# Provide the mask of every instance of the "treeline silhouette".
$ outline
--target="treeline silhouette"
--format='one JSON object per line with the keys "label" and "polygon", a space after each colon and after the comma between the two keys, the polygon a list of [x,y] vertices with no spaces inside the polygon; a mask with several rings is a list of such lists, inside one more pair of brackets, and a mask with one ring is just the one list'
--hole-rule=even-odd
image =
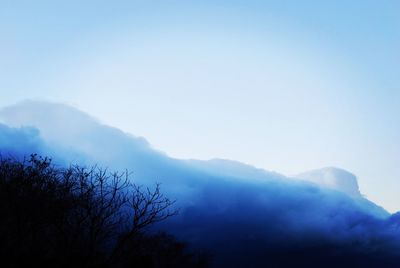
{"label": "treeline silhouette", "polygon": [[33,155],[22,160],[9,157],[0,159],[0,267],[155,267],[208,267],[209,257],[200,253],[190,252],[185,244],[164,233],[153,234],[145,231],[155,223],[164,220],[177,214],[173,201],[164,196],[160,189],[160,185],[155,185],[154,189],[141,187],[131,182],[128,172],[120,173],[97,167],[86,167],[75,165],[66,168],[53,165],[49,158]]}

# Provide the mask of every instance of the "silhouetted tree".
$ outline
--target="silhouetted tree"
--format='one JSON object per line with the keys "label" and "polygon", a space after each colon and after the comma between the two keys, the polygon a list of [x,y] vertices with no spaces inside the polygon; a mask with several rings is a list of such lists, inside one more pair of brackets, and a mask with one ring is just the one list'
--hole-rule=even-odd
{"label": "silhouetted tree", "polygon": [[130,181],[128,172],[119,173],[96,167],[84,167],[75,165],[68,168],[58,167],[52,164],[50,159],[31,155],[30,159],[19,160],[11,158],[0,158],[0,255],[3,266],[32,266],[37,265],[63,267],[203,267],[207,265],[206,258],[187,253],[183,244],[166,235],[147,235],[144,230],[155,223],[166,219],[176,214],[177,210],[173,208],[174,202],[162,195],[159,183],[153,189],[140,187]]}

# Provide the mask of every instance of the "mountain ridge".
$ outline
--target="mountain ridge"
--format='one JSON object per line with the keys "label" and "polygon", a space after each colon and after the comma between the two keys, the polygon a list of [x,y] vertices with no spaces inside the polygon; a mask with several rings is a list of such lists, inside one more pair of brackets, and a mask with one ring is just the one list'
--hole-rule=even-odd
{"label": "mountain ridge", "polygon": [[[90,120],[79,130],[85,120],[79,122],[79,117],[72,121],[62,112],[52,112],[52,107],[59,109],[58,105],[40,102],[27,102],[0,110],[2,121],[0,129],[0,150],[22,154],[30,154],[29,150],[52,156],[55,162],[68,164],[75,161],[87,165],[96,164],[118,170],[127,168],[132,171],[134,182],[148,186],[160,181],[166,195],[176,200],[176,206],[182,210],[179,215],[159,225],[157,230],[167,230],[174,235],[196,247],[213,251],[216,256],[215,267],[235,267],[235,264],[245,264],[255,267],[265,267],[264,259],[260,263],[258,256],[273,249],[285,252],[300,245],[313,245],[315,239],[328,245],[337,245],[351,251],[347,246],[356,240],[362,252],[368,252],[371,241],[383,241],[374,246],[376,250],[386,252],[396,252],[400,247],[398,224],[398,218],[372,202],[360,196],[353,196],[345,192],[304,179],[288,177],[235,161],[219,159],[206,161],[176,159],[154,149],[147,140],[124,132],[118,129],[104,125],[95,120]],[[17,148],[15,144],[28,144],[27,140],[31,142],[24,152],[21,148]],[[236,252],[247,252],[247,257]],[[76,129],[64,131],[63,127]],[[63,109],[75,109],[63,105]],[[327,254],[332,254],[329,247]],[[35,129],[30,132],[26,128]]]}

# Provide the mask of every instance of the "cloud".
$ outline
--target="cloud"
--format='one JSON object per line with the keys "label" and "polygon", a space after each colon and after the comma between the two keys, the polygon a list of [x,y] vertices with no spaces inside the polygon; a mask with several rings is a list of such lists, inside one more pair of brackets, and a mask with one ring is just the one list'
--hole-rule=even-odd
{"label": "cloud", "polygon": [[356,176],[345,170],[333,167],[327,167],[322,169],[314,170],[310,171],[299,174],[294,177],[312,182],[322,186],[331,188],[336,190],[341,191],[355,197],[361,197],[361,193],[360,193],[358,184]]}
{"label": "cloud", "polygon": [[37,128],[31,127],[24,127],[14,128],[0,123],[0,144],[1,152],[2,156],[7,156],[11,154],[19,156],[32,152],[43,153],[44,145],[43,140],[39,136],[39,132]]}
{"label": "cloud", "polygon": [[[158,225],[157,229],[167,230],[194,247],[205,249],[214,254],[216,267],[265,267],[269,265],[275,267],[336,267],[348,264],[365,267],[394,267],[399,260],[400,238],[400,220],[398,215],[391,215],[383,209],[359,195],[356,178],[351,174],[339,169],[325,169],[304,174],[298,177],[308,179],[314,182],[291,179],[279,174],[252,167],[238,162],[220,159],[208,161],[174,159],[154,149],[145,139],[102,124],[88,115],[66,105],[41,102],[25,102],[0,111],[0,118],[8,125],[0,125],[0,148],[2,152],[30,153],[34,151],[51,154],[57,161],[73,161],[85,164],[97,163],[115,169],[128,169],[133,171],[133,180],[141,184],[162,183],[162,188],[168,196],[178,200],[177,204],[181,209],[180,215]],[[332,182],[335,187],[323,187],[315,182]]]}

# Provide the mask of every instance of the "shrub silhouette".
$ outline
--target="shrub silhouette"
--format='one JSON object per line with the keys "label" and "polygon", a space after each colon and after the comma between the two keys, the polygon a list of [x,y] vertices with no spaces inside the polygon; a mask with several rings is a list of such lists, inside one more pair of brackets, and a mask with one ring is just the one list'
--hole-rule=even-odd
{"label": "shrub silhouette", "polygon": [[49,158],[40,157],[34,154],[29,159],[19,160],[12,158],[0,158],[0,254],[2,267],[29,267],[38,265],[56,267],[206,267],[209,259],[199,254],[188,253],[184,244],[176,241],[173,237],[165,234],[149,235],[144,230],[158,221],[162,221],[176,214],[177,210],[173,208],[174,202],[163,195],[158,184],[153,189],[141,187],[130,182],[128,172],[119,173],[96,167],[71,166],[67,168],[56,167]]}

